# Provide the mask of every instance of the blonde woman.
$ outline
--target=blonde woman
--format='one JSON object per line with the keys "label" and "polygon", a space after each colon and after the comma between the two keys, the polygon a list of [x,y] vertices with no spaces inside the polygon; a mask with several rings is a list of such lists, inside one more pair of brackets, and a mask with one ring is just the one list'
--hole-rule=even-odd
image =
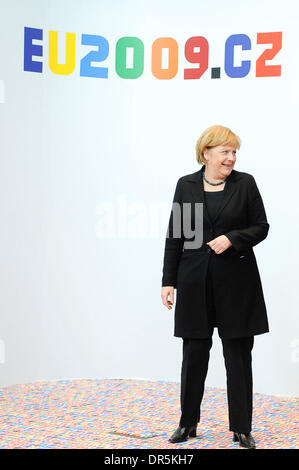
{"label": "blonde woman", "polygon": [[[176,296],[174,336],[183,338],[183,355],[181,371],[181,416],[179,425],[169,440],[174,444],[196,436],[197,425],[200,421],[200,411],[208,365],[214,327],[218,327],[218,334],[222,342],[226,371],[229,420],[229,429],[233,434],[233,440],[238,441],[240,446],[247,448],[255,448],[255,442],[251,433],[252,417],[252,350],[255,336],[269,331],[267,314],[261,281],[253,247],[266,238],[269,228],[263,202],[255,180],[251,174],[234,169],[240,144],[240,138],[227,127],[216,125],[208,128],[201,135],[196,144],[196,155],[198,163],[202,165],[199,171],[179,178],[175,191],[165,244],[161,297],[164,305],[170,310],[174,303],[174,289],[178,290]],[[202,225],[198,228],[196,216],[196,203],[202,203]],[[193,230],[192,237],[185,236],[188,228]],[[202,234],[201,246],[194,242],[200,238],[199,229]],[[174,209],[180,207],[180,219]]]}

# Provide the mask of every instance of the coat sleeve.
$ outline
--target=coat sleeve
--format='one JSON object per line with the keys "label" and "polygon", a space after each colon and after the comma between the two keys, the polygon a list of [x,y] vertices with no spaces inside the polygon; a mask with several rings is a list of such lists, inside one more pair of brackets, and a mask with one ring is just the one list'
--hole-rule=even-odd
{"label": "coat sleeve", "polygon": [[243,229],[233,230],[224,234],[231,242],[233,247],[238,251],[248,250],[259,243],[267,237],[269,226],[267,219],[263,202],[254,178],[251,174],[248,184],[248,227]]}
{"label": "coat sleeve", "polygon": [[173,203],[176,203],[176,209],[174,209],[175,204],[172,204],[172,208],[168,224],[165,243],[163,267],[162,286],[171,286],[176,287],[177,270],[184,243],[182,217],[175,218],[175,225],[178,230],[174,230],[174,210],[176,214],[177,209],[182,216],[182,205],[181,182],[181,177],[177,183],[173,200]]}

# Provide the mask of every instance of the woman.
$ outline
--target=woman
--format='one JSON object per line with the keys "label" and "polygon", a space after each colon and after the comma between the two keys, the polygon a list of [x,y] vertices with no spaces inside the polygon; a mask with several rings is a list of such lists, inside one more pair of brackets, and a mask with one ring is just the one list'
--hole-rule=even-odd
{"label": "woman", "polygon": [[[240,148],[240,138],[227,128],[216,124],[203,132],[196,144],[196,155],[198,163],[203,165],[199,171],[179,178],[175,191],[165,244],[161,297],[164,305],[170,310],[174,302],[174,289],[177,288],[174,336],[183,338],[183,356],[181,372],[181,416],[179,425],[169,440],[173,443],[180,442],[196,436],[197,425],[200,420],[200,409],[206,377],[214,327],[218,327],[218,334],[222,342],[227,378],[227,391],[229,418],[229,430],[233,432],[233,441],[239,441],[240,447],[255,448],[255,442],[251,433],[252,415],[252,379],[251,356],[255,335],[266,333],[269,329],[266,309],[262,287],[253,247],[266,238],[269,228],[262,199],[253,176],[248,173],[235,170],[236,150]],[[202,224],[198,228],[199,218]]]}

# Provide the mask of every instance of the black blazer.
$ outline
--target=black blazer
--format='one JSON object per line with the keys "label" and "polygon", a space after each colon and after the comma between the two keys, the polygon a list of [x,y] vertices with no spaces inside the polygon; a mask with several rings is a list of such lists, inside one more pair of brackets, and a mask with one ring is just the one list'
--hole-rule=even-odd
{"label": "black blazer", "polygon": [[[183,223],[181,227],[182,233],[178,238],[173,229],[173,207],[170,215],[165,243],[162,286],[174,286],[177,290],[175,313],[175,327],[174,336],[187,337],[208,337],[206,301],[206,279],[208,263],[211,256],[215,258],[217,275],[214,280],[215,290],[214,299],[216,308],[218,329],[220,337],[228,338],[254,335],[269,332],[267,314],[262,287],[253,247],[266,238],[269,228],[264,206],[261,196],[253,176],[247,173],[233,170],[227,178],[221,202],[216,216],[212,222],[206,209],[202,176],[205,165],[199,171],[179,178],[176,186],[173,202],[178,203],[183,214],[183,202],[191,203],[191,228],[195,230],[195,202],[203,203],[203,239],[201,247],[194,249],[186,249],[186,243],[195,239],[185,237]],[[233,245],[218,255],[205,243],[224,233]]]}

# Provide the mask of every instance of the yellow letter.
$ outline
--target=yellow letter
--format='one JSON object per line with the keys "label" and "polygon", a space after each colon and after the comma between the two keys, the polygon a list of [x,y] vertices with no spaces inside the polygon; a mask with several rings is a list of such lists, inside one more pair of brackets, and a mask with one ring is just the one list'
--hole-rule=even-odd
{"label": "yellow letter", "polygon": [[75,69],[75,65],[76,43],[76,33],[66,33],[66,60],[64,64],[58,64],[58,31],[49,31],[49,66],[51,71],[55,74],[68,75],[72,73]]}

